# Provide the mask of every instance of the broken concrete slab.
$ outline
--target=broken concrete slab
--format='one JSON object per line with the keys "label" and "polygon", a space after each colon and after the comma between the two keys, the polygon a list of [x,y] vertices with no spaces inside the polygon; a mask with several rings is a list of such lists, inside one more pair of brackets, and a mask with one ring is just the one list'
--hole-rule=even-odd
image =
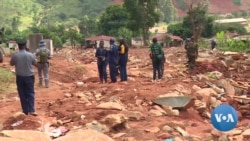
{"label": "broken concrete slab", "polygon": [[86,130],[78,129],[80,130],[70,131],[69,133],[62,137],[56,139],[53,141],[78,141],[82,140],[87,141],[114,141],[114,140],[106,135],[95,130],[88,129]]}
{"label": "broken concrete slab", "polygon": [[169,106],[173,108],[180,109],[184,109],[182,108],[186,109],[191,108],[189,107],[193,106],[193,102],[192,97],[188,96],[173,96],[169,97],[164,97],[155,99],[153,102],[160,105],[165,106]]}

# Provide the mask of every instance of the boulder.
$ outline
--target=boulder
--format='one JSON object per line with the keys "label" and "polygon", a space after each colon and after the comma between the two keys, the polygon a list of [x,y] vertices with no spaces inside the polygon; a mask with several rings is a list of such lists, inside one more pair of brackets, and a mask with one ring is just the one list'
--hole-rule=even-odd
{"label": "boulder", "polygon": [[0,133],[6,137],[10,137],[10,138],[23,140],[28,141],[51,141],[51,139],[48,135],[43,132],[28,130],[5,130],[1,132]]}

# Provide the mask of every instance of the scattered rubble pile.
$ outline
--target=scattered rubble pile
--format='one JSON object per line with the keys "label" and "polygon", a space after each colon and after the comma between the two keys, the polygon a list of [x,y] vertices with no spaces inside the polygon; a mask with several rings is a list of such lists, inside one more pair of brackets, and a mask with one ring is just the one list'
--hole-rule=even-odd
{"label": "scattered rubble pile", "polygon": [[[222,57],[210,57],[205,55],[197,64],[196,73],[191,76],[185,73],[184,67],[185,56],[183,55],[184,51],[179,51],[179,49],[171,48],[175,53],[171,54],[168,52],[165,77],[162,81],[155,83],[150,82],[152,75],[152,69],[151,62],[146,58],[140,58],[136,56],[130,56],[128,65],[129,79],[129,83],[107,84],[97,85],[98,79],[95,72],[94,77],[90,77],[89,72],[85,74],[81,75],[81,70],[94,70],[92,69],[84,69],[79,66],[76,74],[81,79],[74,79],[71,85],[60,84],[60,88],[65,90],[59,98],[53,99],[40,100],[38,104],[42,105],[39,110],[43,111],[45,117],[51,119],[46,121],[41,117],[24,116],[22,113],[16,113],[2,124],[0,136],[0,140],[9,141],[8,139],[19,141],[26,139],[25,135],[30,137],[29,141],[56,141],[79,140],[91,141],[95,139],[102,141],[137,141],[144,140],[150,141],[173,140],[184,141],[239,140],[247,139],[250,134],[248,127],[238,127],[234,130],[227,133],[221,133],[213,129],[210,123],[211,111],[217,106],[223,103],[228,103],[235,107],[239,115],[240,120],[249,116],[250,102],[250,83],[247,82],[247,72],[250,72],[250,60],[244,59],[238,55],[225,55]],[[95,64],[92,66],[96,67],[95,63],[91,63],[94,57],[92,51],[88,51],[80,54],[81,59],[77,59],[77,54],[69,53],[65,52],[67,61],[77,64],[82,58],[85,65]],[[200,130],[207,133],[200,135],[192,130]],[[53,70],[52,78],[57,70]],[[23,131],[25,130],[37,130],[35,131]],[[70,71],[61,70],[67,73]],[[69,70],[73,70],[72,66]],[[140,54],[143,52],[136,52]]]}

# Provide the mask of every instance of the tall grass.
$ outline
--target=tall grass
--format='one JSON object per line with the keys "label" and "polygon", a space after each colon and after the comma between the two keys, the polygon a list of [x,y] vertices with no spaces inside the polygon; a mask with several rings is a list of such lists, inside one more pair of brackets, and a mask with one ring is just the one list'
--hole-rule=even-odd
{"label": "tall grass", "polygon": [[6,69],[2,68],[0,68],[0,96],[6,95],[15,91],[16,91],[15,76],[12,72]]}

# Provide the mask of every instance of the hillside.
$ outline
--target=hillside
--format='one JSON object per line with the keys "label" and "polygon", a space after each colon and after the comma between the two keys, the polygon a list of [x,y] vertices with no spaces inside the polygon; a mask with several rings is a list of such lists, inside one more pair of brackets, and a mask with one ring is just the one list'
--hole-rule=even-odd
{"label": "hillside", "polygon": [[[236,0],[208,0],[209,2],[209,13],[212,14],[225,14],[238,12],[249,11],[250,9],[250,1],[248,0],[237,0],[241,2],[238,5],[232,1],[238,1]],[[180,2],[180,0],[172,0],[175,8],[176,8],[178,17],[182,17],[186,15],[186,13],[184,9],[179,6],[178,6],[177,2]]]}
{"label": "hillside", "polygon": [[[0,27],[13,28],[18,25],[20,31],[32,25],[44,25],[59,24],[63,23],[66,27],[70,27],[76,25],[83,16],[87,15],[91,18],[94,19],[98,18],[108,5],[113,4],[123,4],[123,0],[72,0],[68,1],[64,0],[55,0],[51,1],[39,0],[2,0],[0,3]],[[233,13],[234,16],[249,15],[246,11],[250,10],[250,0],[209,0],[209,14],[224,14]],[[186,0],[160,0],[159,7],[163,16],[160,20],[167,22],[175,20],[185,16],[187,7],[186,6]],[[170,10],[173,13],[169,13]]]}

